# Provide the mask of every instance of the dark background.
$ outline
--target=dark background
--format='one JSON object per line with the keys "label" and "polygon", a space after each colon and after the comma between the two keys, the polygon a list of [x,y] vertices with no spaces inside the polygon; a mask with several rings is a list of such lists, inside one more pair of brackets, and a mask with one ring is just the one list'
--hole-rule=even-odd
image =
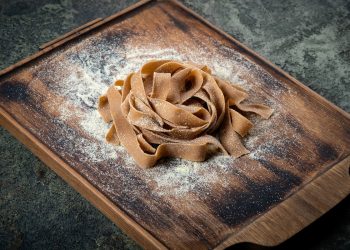
{"label": "dark background", "polygon": [[[273,62],[305,84],[340,107],[349,112],[350,108],[350,1],[342,0],[316,1],[291,0],[287,1],[272,0],[228,1],[195,1],[185,0],[181,1],[216,25]],[[139,247],[118,229],[115,225],[106,218],[2,128],[0,128],[0,249],[16,248],[31,249],[135,249]],[[35,52],[40,45],[81,25],[95,18],[108,16],[130,5],[136,1],[96,0],[0,0],[0,70]],[[303,231],[275,249],[350,249],[350,196],[328,213]],[[234,248],[243,249],[252,246],[240,245]]]}

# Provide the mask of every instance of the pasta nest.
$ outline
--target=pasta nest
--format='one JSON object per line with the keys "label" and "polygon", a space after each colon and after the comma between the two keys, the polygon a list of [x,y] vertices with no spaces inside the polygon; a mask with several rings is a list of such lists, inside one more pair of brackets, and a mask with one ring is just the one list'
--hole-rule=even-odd
{"label": "pasta nest", "polygon": [[243,103],[249,96],[240,86],[229,83],[213,75],[210,68],[206,66],[169,60],[155,60],[144,64],[139,71],[130,73],[125,80],[117,80],[99,100],[98,109],[104,121],[112,124],[106,135],[107,142],[124,146],[140,167],[147,168],[154,166],[161,157],[176,157],[194,161],[203,161],[212,154],[218,151],[236,158],[250,152],[242,145],[241,138],[245,136],[253,125],[244,114],[251,112],[256,113],[267,120],[274,110],[262,104],[249,104]]}

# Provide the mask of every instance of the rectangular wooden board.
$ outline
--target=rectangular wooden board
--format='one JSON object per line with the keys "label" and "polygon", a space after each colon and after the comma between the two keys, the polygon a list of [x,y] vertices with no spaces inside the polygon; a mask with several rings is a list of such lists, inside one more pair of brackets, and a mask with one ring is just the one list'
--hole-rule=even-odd
{"label": "rectangular wooden board", "polygon": [[[143,1],[107,19],[95,21],[46,46],[36,54],[2,71],[0,78],[0,104],[1,124],[5,127],[72,186],[143,246],[153,248],[214,248],[221,249],[239,242],[251,242],[263,245],[275,245],[285,240],[312,222],[349,194],[350,119],[348,114],[327,101],[269,62],[175,1]],[[138,168],[122,147],[115,147],[105,143],[104,134],[108,127],[99,116],[96,110],[97,99],[112,82],[139,68],[147,60],[160,58],[186,60],[208,65],[220,77],[240,85],[249,93],[253,102],[265,103],[275,109],[274,115],[266,121],[252,115],[254,127],[244,143],[251,153],[238,159],[220,156],[213,157],[202,164],[176,159],[164,159],[154,168],[147,170]]]}

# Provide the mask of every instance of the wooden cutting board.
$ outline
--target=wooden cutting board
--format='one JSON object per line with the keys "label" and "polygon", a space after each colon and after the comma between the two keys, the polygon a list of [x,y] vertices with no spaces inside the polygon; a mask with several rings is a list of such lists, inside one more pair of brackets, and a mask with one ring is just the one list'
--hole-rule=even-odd
{"label": "wooden cutting board", "polygon": [[[43,161],[141,245],[151,248],[214,248],[221,249],[239,242],[249,242],[269,246],[279,244],[315,220],[349,194],[350,190],[349,166],[350,162],[350,116],[315,93],[271,63],[175,1],[143,1],[108,18],[95,20],[42,47],[40,52],[0,72],[0,123]],[[104,134],[107,128],[96,112],[96,100],[113,81],[138,68],[145,61],[160,58],[189,60],[210,66],[218,76],[240,85],[249,92],[252,101],[264,103],[275,109],[274,115],[268,121],[251,116],[255,126],[250,134],[243,142],[251,153],[235,160],[228,157],[216,156],[203,163],[197,163],[174,159],[163,160],[154,168],[145,171],[137,167],[123,148],[107,145],[104,141]]]}

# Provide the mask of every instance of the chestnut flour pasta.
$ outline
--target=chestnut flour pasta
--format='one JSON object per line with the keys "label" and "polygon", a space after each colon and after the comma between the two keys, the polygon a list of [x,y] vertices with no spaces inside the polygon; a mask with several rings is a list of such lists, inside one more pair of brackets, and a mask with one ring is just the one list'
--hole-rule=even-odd
{"label": "chestnut flour pasta", "polygon": [[246,136],[249,130],[253,125],[242,113],[247,112],[253,112],[266,119],[272,114],[273,110],[263,104],[247,104],[242,102],[248,98],[248,94],[241,88],[213,76],[209,67],[205,66],[168,60],[148,61],[138,72],[129,74],[125,80],[117,80],[99,100],[98,110],[105,122],[113,122],[106,136],[106,140],[110,143],[124,146],[140,167],[147,168],[154,166],[159,158],[166,157],[177,157],[193,161],[203,161],[211,154],[218,151],[235,157],[239,157],[250,152],[242,144],[240,138]]}

